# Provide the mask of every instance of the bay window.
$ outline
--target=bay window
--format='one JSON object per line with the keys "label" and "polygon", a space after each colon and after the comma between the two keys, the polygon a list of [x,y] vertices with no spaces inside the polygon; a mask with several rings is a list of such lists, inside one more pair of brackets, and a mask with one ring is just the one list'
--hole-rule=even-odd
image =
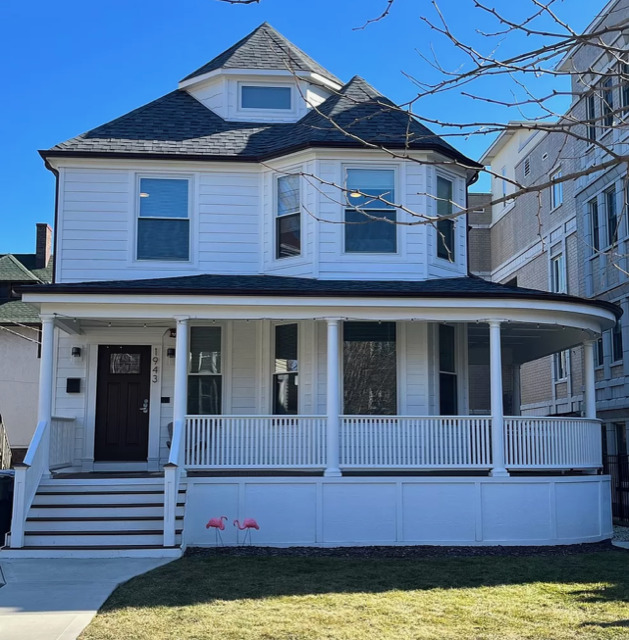
{"label": "bay window", "polygon": [[279,259],[301,255],[301,215],[300,192],[300,175],[295,175],[280,176],[277,180],[276,241],[276,258]]}
{"label": "bay window", "polygon": [[[437,234],[437,257],[452,261],[455,259],[455,237],[454,233],[455,225],[453,218],[448,218],[442,219],[443,216],[451,215],[453,211],[453,182],[440,176],[437,179],[437,214],[440,219],[436,222]],[[503,185],[507,184],[503,180]]]}

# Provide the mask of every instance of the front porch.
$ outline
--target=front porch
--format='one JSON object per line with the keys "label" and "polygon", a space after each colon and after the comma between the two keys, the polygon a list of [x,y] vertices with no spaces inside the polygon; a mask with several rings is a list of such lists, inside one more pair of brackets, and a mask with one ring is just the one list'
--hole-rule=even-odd
{"label": "front porch", "polygon": [[[475,544],[527,544],[511,530],[484,534],[480,521],[498,523],[515,503],[536,522],[529,539],[550,545],[569,538],[558,530],[575,524],[575,541],[602,539],[607,535],[607,478],[597,475],[602,465],[600,427],[595,415],[593,339],[616,319],[613,308],[564,296],[547,297],[527,292],[522,300],[509,288],[466,298],[453,296],[451,281],[446,295],[408,295],[408,283],[386,283],[405,292],[400,299],[388,294],[340,295],[337,282],[329,296],[241,293],[154,297],[151,290],[135,296],[87,289],[76,297],[67,284],[32,295],[42,308],[42,353],[38,427],[23,466],[17,467],[11,549],[29,548],[29,512],[38,505],[40,492],[63,476],[72,485],[71,473],[163,472],[163,477],[151,478],[149,494],[159,491],[162,519],[149,530],[152,549],[157,535],[167,551],[203,542],[201,519],[219,515],[262,518],[268,544],[358,544],[375,543],[382,538],[358,536],[348,521],[369,523],[368,511],[396,520],[395,534],[386,533],[387,543],[439,543],[435,531],[417,539],[402,522],[412,522],[418,509],[435,522],[450,523],[445,542],[459,525],[466,528],[465,541]],[[581,344],[586,347],[580,418],[505,416],[505,405],[518,406],[516,386],[508,404],[503,383],[525,362]],[[488,406],[476,415],[470,415],[471,364],[487,370]],[[272,526],[286,509],[304,513],[308,533]],[[112,484],[106,477],[94,477],[104,494]],[[330,535],[324,523],[336,522]],[[89,516],[98,527],[98,513]],[[121,495],[135,491],[118,487]]]}

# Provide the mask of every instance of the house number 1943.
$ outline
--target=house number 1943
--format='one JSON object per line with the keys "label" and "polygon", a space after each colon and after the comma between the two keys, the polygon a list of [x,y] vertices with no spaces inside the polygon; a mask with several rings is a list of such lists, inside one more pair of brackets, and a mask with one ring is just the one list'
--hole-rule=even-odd
{"label": "house number 1943", "polygon": [[158,382],[159,370],[159,357],[155,354],[152,359],[152,380],[153,384]]}

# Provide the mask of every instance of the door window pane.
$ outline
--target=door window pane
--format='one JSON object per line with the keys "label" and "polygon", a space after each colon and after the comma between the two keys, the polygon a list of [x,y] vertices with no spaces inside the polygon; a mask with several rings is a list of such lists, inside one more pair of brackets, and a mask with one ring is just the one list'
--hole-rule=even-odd
{"label": "door window pane", "polygon": [[343,327],[344,413],[350,415],[395,415],[397,411],[397,373],[396,350],[396,324],[392,322],[345,322]]}
{"label": "door window pane", "polygon": [[141,355],[138,353],[110,353],[110,374],[127,375],[136,375],[141,373]]}

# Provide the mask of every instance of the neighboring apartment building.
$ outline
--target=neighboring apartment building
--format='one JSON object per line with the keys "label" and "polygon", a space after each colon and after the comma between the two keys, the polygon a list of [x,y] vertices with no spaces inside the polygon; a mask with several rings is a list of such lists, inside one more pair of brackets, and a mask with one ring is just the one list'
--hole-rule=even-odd
{"label": "neighboring apartment building", "polygon": [[[606,424],[607,452],[626,456],[629,425],[629,229],[627,218],[627,165],[619,163],[605,170],[579,177],[573,185],[578,236],[578,262],[582,266],[580,287],[581,295],[614,302],[623,308],[624,314],[614,329],[604,332],[597,346],[597,411]],[[604,36],[605,41],[614,47],[612,51],[602,54],[600,48],[580,46],[569,52],[560,65],[560,70],[571,74],[574,97],[571,111],[577,119],[588,120],[588,125],[580,128],[581,139],[573,139],[571,155],[575,160],[575,171],[587,170],[595,162],[610,160],[602,146],[626,154],[629,140],[629,129],[625,123],[629,100],[629,36],[616,31]],[[629,21],[629,0],[612,0],[588,28],[589,32]]]}
{"label": "neighboring apartment building", "polygon": [[5,427],[15,462],[21,460],[33,435],[36,424],[39,381],[39,343],[41,326],[38,307],[22,301],[17,288],[27,284],[52,282],[52,261],[51,257],[52,233],[49,225],[42,223],[37,225],[36,252],[32,254],[0,254],[0,416]]}
{"label": "neighboring apartment building", "polygon": [[[577,294],[579,290],[576,217],[572,182],[567,182],[490,206],[489,202],[507,197],[515,188],[511,180],[526,187],[544,183],[571,171],[570,140],[563,134],[538,131],[528,122],[511,122],[481,158],[481,162],[490,168],[493,176],[491,194],[469,194],[470,272],[497,282],[555,292]],[[582,415],[582,349],[578,347],[524,365],[504,377],[505,404],[526,415]],[[479,384],[477,410],[482,410],[483,386]]]}

